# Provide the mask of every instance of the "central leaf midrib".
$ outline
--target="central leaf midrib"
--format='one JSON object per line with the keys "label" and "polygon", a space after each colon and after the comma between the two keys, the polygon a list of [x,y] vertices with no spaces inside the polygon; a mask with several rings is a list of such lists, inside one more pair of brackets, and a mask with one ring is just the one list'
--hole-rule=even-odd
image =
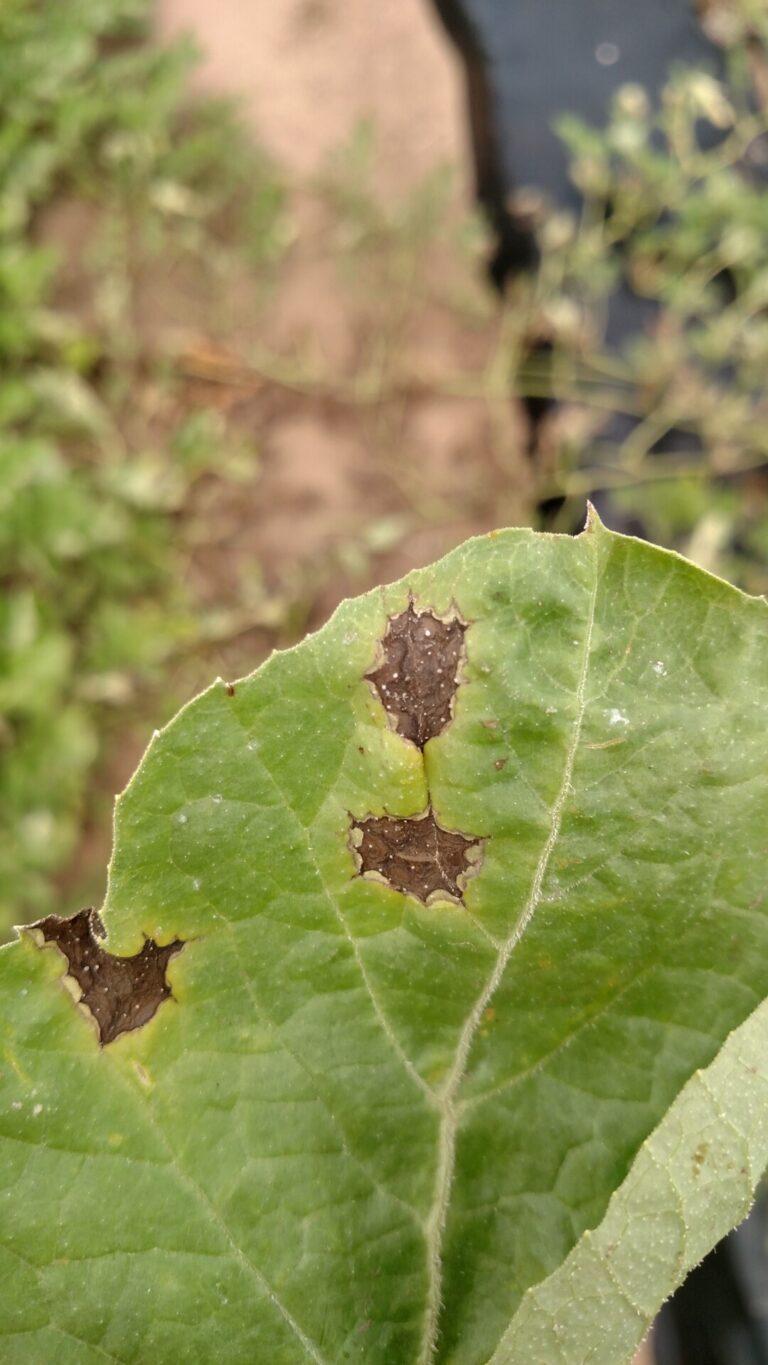
{"label": "central leaf midrib", "polygon": [[564,809],[570,793],[573,773],[586,707],[586,694],[598,590],[600,580],[597,547],[591,540],[594,580],[590,597],[583,647],[583,657],[575,695],[576,711],[572,734],[566,752],[562,781],[551,810],[548,834],[534,872],[530,891],[511,933],[500,947],[495,965],[473,1007],[458,1041],[454,1062],[440,1097],[440,1127],[438,1161],[433,1202],[426,1222],[429,1283],[424,1331],[417,1365],[429,1365],[434,1361],[439,1338],[443,1272],[443,1242],[454,1177],[456,1139],[459,1117],[457,1094],[464,1078],[471,1049],[483,1015],[500,984],[511,956],[524,934],[541,900],[543,884],[549,864],[560,834]]}

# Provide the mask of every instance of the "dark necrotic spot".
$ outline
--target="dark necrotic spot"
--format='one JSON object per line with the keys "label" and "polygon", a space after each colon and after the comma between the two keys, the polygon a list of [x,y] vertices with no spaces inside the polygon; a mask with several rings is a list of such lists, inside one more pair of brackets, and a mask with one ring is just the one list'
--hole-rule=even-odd
{"label": "dark necrotic spot", "polygon": [[437,891],[463,902],[462,881],[466,874],[477,867],[468,856],[471,850],[479,848],[482,840],[441,828],[431,809],[423,817],[408,819],[377,817],[352,821],[352,828],[363,836],[355,848],[360,861],[360,874],[373,871],[381,875],[394,889],[415,896],[424,903]]}
{"label": "dark necrotic spot", "polygon": [[456,617],[444,621],[429,612],[417,613],[411,601],[406,611],[390,620],[388,631],[382,642],[383,662],[365,676],[374,686],[384,707],[394,719],[398,733],[421,748],[442,731],[452,718],[453,699],[458,685],[457,675],[463,652],[466,625]]}
{"label": "dark necrotic spot", "polygon": [[166,978],[167,963],[184,945],[179,939],[161,947],[149,938],[139,953],[132,957],[119,957],[108,953],[97,943],[97,936],[104,938],[104,929],[97,912],[85,909],[69,919],[52,915],[30,926],[30,930],[42,936],[45,941],[55,943],[68,962],[68,973],[77,983],[81,991],[81,1003],[86,1006],[97,1025],[102,1046],[108,1044],[121,1034],[141,1027],[152,1018],[164,1000],[170,997],[171,990]]}

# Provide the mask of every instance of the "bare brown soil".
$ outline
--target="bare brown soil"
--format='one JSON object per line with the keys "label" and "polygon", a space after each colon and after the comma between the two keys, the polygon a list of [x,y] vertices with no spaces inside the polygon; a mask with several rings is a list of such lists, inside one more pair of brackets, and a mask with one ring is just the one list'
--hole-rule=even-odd
{"label": "bare brown soil", "polygon": [[[291,625],[318,624],[345,593],[360,590],[438,556],[471,533],[528,518],[528,480],[519,419],[509,404],[487,404],[481,380],[497,345],[498,318],[476,279],[482,265],[429,242],[424,256],[411,262],[412,280],[392,305],[392,279],[349,257],[331,212],[307,188],[363,118],[375,126],[374,190],[388,206],[399,201],[445,161],[456,166],[456,190],[447,212],[458,220],[468,200],[462,89],[458,64],[426,0],[282,0],[273,4],[243,4],[241,0],[157,0],[157,27],[161,38],[191,32],[203,57],[195,80],[199,91],[237,96],[258,140],[293,179],[296,238],[266,309],[255,306],[251,282],[234,281],[217,320],[189,317],[189,298],[170,301],[167,288],[151,295],[149,326],[167,334],[171,307],[179,336],[186,316],[192,401],[219,403],[235,425],[255,439],[260,455],[260,475],[249,494],[208,488],[206,514],[219,529],[220,554],[207,547],[195,567],[204,595],[220,594],[230,576],[259,564],[270,587],[307,582],[306,620]],[[253,371],[254,354],[296,359],[303,379],[283,385]],[[475,396],[448,396],[445,379],[475,375]],[[462,288],[474,295],[472,317],[452,302]],[[246,665],[239,643],[231,669]]]}
{"label": "bare brown soil", "polygon": [[373,118],[380,138],[379,187],[395,195],[413,186],[441,160],[459,161],[463,155],[464,141],[458,68],[426,0],[275,0],[266,2],[235,0],[157,0],[158,32],[164,37],[192,31],[204,57],[196,79],[199,91],[237,94],[260,142],[274,154],[280,165],[302,180],[314,174],[360,118]]}

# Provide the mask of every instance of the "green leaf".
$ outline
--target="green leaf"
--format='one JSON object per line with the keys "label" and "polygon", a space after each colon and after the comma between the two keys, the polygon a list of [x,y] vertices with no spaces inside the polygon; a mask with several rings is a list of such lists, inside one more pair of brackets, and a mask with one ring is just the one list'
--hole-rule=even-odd
{"label": "green leaf", "polygon": [[[218,681],[156,737],[118,807],[104,925],[47,919],[0,955],[3,1045],[0,1239],[6,1279],[0,1316],[8,1360],[235,1361],[472,1365],[591,1359],[622,1361],[683,1269],[744,1212],[764,1159],[759,1107],[768,1081],[762,1002],[768,994],[765,872],[768,609],[675,556],[607,532],[595,518],[579,539],[512,530],[467,543],[439,564],[341,607],[325,629],[234,686]],[[582,1312],[592,1265],[611,1337]],[[754,1145],[733,1171],[731,1131]],[[607,1254],[621,1261],[613,1298],[606,1289]],[[674,1252],[658,1247],[663,1222]]]}
{"label": "green leaf", "polygon": [[765,1062],[768,1037],[768,1003],[764,1002],[727,1040],[713,1064],[692,1077],[638,1155],[625,1182],[611,1199],[605,1218],[594,1232],[587,1231],[561,1267],[548,1279],[527,1294],[514,1321],[493,1356],[491,1365],[512,1365],[521,1360],[533,1365],[610,1365],[630,1359],[660,1302],[749,1209],[753,1190],[768,1165],[768,1069]]}

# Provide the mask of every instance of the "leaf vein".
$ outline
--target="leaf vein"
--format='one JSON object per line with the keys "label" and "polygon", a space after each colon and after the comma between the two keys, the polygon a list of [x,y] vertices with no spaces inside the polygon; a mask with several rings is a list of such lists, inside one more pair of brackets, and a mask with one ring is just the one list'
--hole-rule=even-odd
{"label": "leaf vein", "polygon": [[[278,1313],[300,1343],[307,1357],[318,1365],[329,1365],[310,1338],[306,1334],[264,1274],[249,1257],[235,1239],[219,1210],[205,1190],[183,1166],[178,1155],[174,1150],[165,1131],[153,1113],[148,1097],[144,1096],[144,1110],[148,1123],[159,1138],[169,1154],[169,1159],[181,1182],[187,1186],[199,1204],[203,1206],[229,1246],[236,1261],[249,1273],[271,1305]],[[130,1085],[126,1078],[121,1078],[123,1085]],[[135,1092],[131,1087],[131,1094],[135,1098]]]}

